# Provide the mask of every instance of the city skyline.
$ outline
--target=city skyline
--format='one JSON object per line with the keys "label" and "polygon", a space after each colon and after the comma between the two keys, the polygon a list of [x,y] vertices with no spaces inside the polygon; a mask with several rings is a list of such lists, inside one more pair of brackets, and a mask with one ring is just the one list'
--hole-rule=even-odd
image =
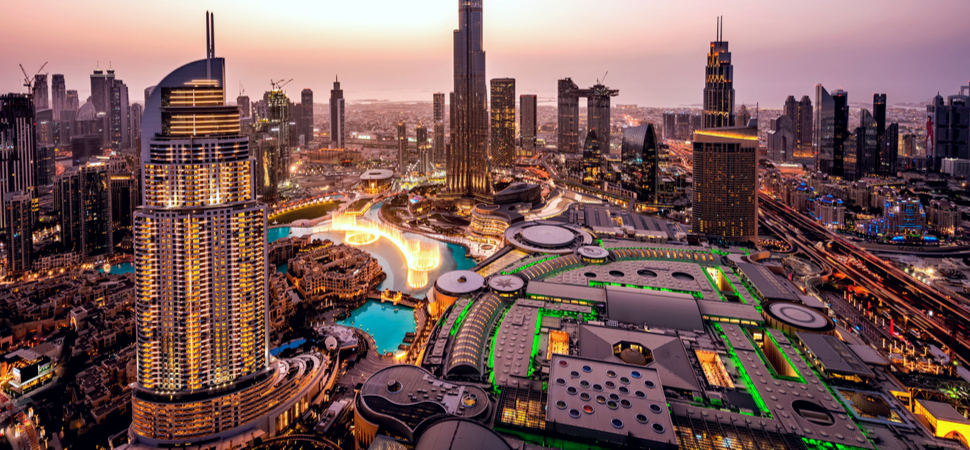
{"label": "city skyline", "polygon": [[[484,26],[490,57],[487,78],[516,77],[519,92],[538,93],[540,105],[554,104],[557,78],[571,77],[582,85],[591,85],[608,71],[607,84],[623,92],[615,103],[660,107],[700,106],[703,81],[695,69],[705,62],[692,50],[709,43],[715,35],[714,14],[724,14],[724,39],[731,42],[735,54],[737,105],[759,102],[765,108],[780,108],[788,94],[809,95],[816,83],[862,94],[887,92],[891,105],[929,101],[937,91],[948,92],[970,78],[970,59],[951,57],[961,51],[960,10],[970,10],[964,2],[950,1],[918,6],[905,0],[879,4],[874,13],[871,3],[787,6],[785,13],[767,13],[768,2],[748,1],[724,11],[712,7],[707,14],[696,14],[696,4],[676,5],[624,2],[614,5],[616,26],[604,27],[600,39],[567,30],[584,26],[583,4],[576,2],[557,3],[556,9],[539,2],[522,5],[503,0],[489,0]],[[268,79],[295,78],[287,94],[295,97],[303,87],[325,93],[337,72],[347,81],[345,97],[351,102],[372,99],[430,102],[431,94],[449,87],[453,1],[437,0],[420,9],[388,2],[377,8],[354,5],[317,5],[297,1],[268,11],[213,2],[205,7],[220,12],[220,53],[239,62],[227,76],[228,97],[236,95],[241,81],[251,96],[269,89]],[[10,62],[0,74],[0,92],[23,92],[20,62],[30,75],[47,60],[46,73],[64,74],[67,88],[78,90],[82,102],[90,93],[86,80],[95,67],[112,68],[136,93],[151,85],[157,73],[176,63],[187,52],[202,52],[196,30],[173,36],[160,19],[147,24],[129,20],[133,17],[166,17],[197,13],[200,7],[183,1],[157,6],[106,3],[94,8],[66,3],[51,9],[46,22],[49,30],[71,30],[74,21],[93,16],[118,24],[112,33],[43,33],[27,28],[35,22],[21,21],[0,31],[0,39],[16,44],[0,48],[0,58]],[[27,6],[10,5],[11,14],[33,14]],[[392,62],[396,68],[393,74],[380,68]]]}

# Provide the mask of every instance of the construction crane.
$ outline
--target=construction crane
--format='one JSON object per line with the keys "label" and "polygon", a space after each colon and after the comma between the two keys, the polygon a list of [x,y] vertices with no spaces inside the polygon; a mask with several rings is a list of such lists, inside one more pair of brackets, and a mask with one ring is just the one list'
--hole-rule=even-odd
{"label": "construction crane", "polygon": [[245,95],[245,90],[242,82],[240,80],[239,87],[239,96],[241,96]]}
{"label": "construction crane", "polygon": [[285,80],[285,81],[281,79],[277,81],[271,80],[271,83],[273,90],[282,90],[283,87],[289,83],[293,81],[293,79]]}
{"label": "construction crane", "polygon": [[606,78],[608,74],[608,69],[604,75],[604,76],[601,80],[599,79],[597,80],[597,84],[602,84],[604,83]]}
{"label": "construction crane", "polygon": [[[27,87],[29,92],[32,92],[33,79],[27,73],[21,63],[19,65],[24,76],[24,82],[25,80],[24,86]],[[41,73],[41,72],[46,66],[49,62],[45,62],[36,72],[35,76]]]}

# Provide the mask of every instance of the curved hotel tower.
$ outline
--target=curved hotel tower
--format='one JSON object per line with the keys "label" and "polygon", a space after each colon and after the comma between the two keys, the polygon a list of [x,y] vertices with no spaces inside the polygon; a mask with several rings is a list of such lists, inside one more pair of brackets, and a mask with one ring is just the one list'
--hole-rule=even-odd
{"label": "curved hotel tower", "polygon": [[283,362],[269,356],[267,328],[266,206],[256,200],[254,181],[254,160],[250,155],[248,138],[240,132],[239,109],[224,103],[225,60],[214,56],[214,33],[208,32],[207,58],[189,63],[169,74],[155,87],[147,101],[142,128],[143,201],[134,218],[136,297],[137,382],[133,390],[133,422],[130,432],[134,446],[237,445],[260,436],[272,436],[302,414],[319,391],[325,374],[323,357],[313,354]]}

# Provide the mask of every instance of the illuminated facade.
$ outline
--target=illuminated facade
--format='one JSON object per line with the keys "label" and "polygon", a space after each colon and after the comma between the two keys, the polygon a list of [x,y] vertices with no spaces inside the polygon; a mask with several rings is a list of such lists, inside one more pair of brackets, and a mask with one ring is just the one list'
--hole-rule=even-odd
{"label": "illuminated facade", "polygon": [[486,80],[485,75],[485,53],[483,49],[482,14],[482,0],[459,0],[459,28],[454,31],[454,85],[455,99],[452,103],[454,108],[454,117],[452,121],[451,148],[446,161],[446,188],[449,195],[456,197],[474,198],[483,201],[489,201],[493,193],[487,162],[488,121]]}
{"label": "illuminated facade", "polygon": [[510,169],[514,163],[515,153],[515,80],[511,78],[491,79],[491,102],[490,106],[491,122],[491,147],[490,154],[495,167]]}
{"label": "illuminated facade", "polygon": [[734,241],[757,239],[758,182],[757,161],[758,140],[756,127],[735,127],[733,128],[696,130],[692,138],[694,168],[693,205],[692,232]]}
{"label": "illuminated facade", "polygon": [[623,188],[635,192],[637,196],[637,200],[650,203],[656,203],[658,192],[659,154],[656,131],[652,123],[624,129],[621,151],[622,168],[621,181]]}
{"label": "illuminated facade", "polygon": [[816,163],[816,170],[832,176],[843,177],[845,170],[845,144],[849,136],[848,126],[849,116],[849,110],[846,92],[840,89],[830,94],[820,83],[816,88],[815,116],[814,127],[814,144]]}
{"label": "illuminated facade", "polygon": [[728,42],[722,40],[722,31],[720,18],[718,24],[718,40],[711,43],[707,61],[703,105],[703,128],[718,128],[735,126],[736,119],[734,111],[735,97],[735,92],[733,88],[733,66],[731,62],[731,54],[728,49]]}
{"label": "illuminated facade", "polygon": [[[8,94],[0,96],[0,156],[3,162],[0,166],[0,199],[8,192],[18,191],[31,196],[33,203],[33,209],[37,209],[36,176],[35,164],[36,152],[34,112],[31,96],[23,94]],[[5,219],[0,224],[3,228],[8,226]]]}
{"label": "illuminated facade", "polygon": [[137,446],[184,446],[216,441],[215,446],[238,445],[254,438],[257,429],[272,436],[302,414],[322,385],[325,361],[314,354],[283,362],[271,359],[268,350],[267,319],[266,206],[257,201],[248,138],[240,134],[238,107],[225,105],[224,80],[224,59],[214,57],[214,36],[210,35],[206,58],[185,65],[166,76],[148,98],[144,120],[142,146],[144,198],[134,217],[135,248],[137,380],[132,393],[133,422],[129,435]]}
{"label": "illuminated facade", "polygon": [[598,186],[602,180],[603,174],[603,157],[600,143],[596,131],[591,130],[587,135],[583,151],[582,165],[583,169],[582,178],[584,184],[591,186]]}

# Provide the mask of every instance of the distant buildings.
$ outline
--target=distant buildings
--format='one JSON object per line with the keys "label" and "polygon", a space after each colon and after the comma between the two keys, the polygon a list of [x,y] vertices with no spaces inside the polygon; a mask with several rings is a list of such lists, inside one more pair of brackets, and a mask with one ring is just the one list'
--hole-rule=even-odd
{"label": "distant buildings", "polygon": [[[718,40],[711,43],[710,51],[707,57],[707,61],[703,105],[703,128],[711,128],[732,127],[736,125],[735,108],[735,92],[733,88],[733,66],[731,62],[731,54],[728,50],[728,42],[722,40],[720,21],[718,21]],[[745,122],[740,126],[747,126]]]}
{"label": "distant buildings", "polygon": [[90,75],[91,93],[91,100],[97,113],[106,113],[110,110],[111,94],[111,88],[114,82],[115,76],[114,70],[110,69],[106,72],[98,68]]}
{"label": "distant buildings", "polygon": [[637,200],[646,203],[657,203],[658,191],[659,165],[658,137],[653,124],[645,124],[635,127],[628,127],[623,130],[623,137],[621,145],[621,156],[622,172],[620,178],[622,188],[636,193]]}
{"label": "distant buildings", "polygon": [[246,118],[251,117],[252,113],[251,109],[251,105],[249,96],[245,95],[238,95],[236,101],[237,106],[240,112],[240,118]]}
{"label": "distant buildings", "polygon": [[524,94],[520,96],[520,143],[521,153],[517,156],[526,157],[530,157],[534,155],[536,150],[538,130],[537,123],[537,95]]}
{"label": "distant buildings", "polygon": [[901,234],[921,235],[926,222],[926,214],[918,198],[900,197],[896,197],[886,200],[884,210],[884,216],[888,223],[889,231]]}
{"label": "distant buildings", "polygon": [[45,110],[50,108],[49,97],[49,89],[47,77],[47,74],[35,74],[32,89],[34,108],[37,111]]}
{"label": "distant buildings", "polygon": [[692,138],[693,152],[693,207],[692,228],[693,232],[731,241],[749,241],[757,238],[758,183],[757,164],[758,137],[756,127],[731,127],[715,129],[696,130]]}
{"label": "distant buildings", "polygon": [[[301,104],[302,112],[301,123],[298,125],[300,132],[304,139],[304,145],[308,147],[313,140],[314,124],[313,95],[313,91],[307,88],[301,91]],[[344,147],[336,147],[340,149]]]}
{"label": "distant buildings", "polygon": [[346,148],[346,140],[345,102],[339,80],[335,79],[329,102],[330,112],[330,128],[331,148]]}
{"label": "distant buildings", "polygon": [[446,194],[454,197],[473,198],[479,201],[490,201],[493,191],[487,161],[488,128],[487,93],[485,74],[485,53],[482,47],[483,40],[482,23],[482,0],[468,0],[460,3],[459,16],[459,27],[454,33],[454,92],[451,145],[446,166]]}
{"label": "distant buildings", "polygon": [[427,174],[434,172],[434,167],[432,161],[432,145],[428,138],[428,131],[426,127],[420,124],[415,130],[416,134],[417,165],[417,169],[420,173]]}
{"label": "distant buildings", "polygon": [[131,146],[129,124],[130,126],[128,88],[121,80],[113,80],[110,86],[110,93],[108,118],[109,122],[110,136],[109,144],[111,148],[115,150],[127,149]]}
{"label": "distant buildings", "polygon": [[844,171],[845,143],[849,136],[848,124],[849,120],[849,111],[847,93],[841,89],[834,91],[831,95],[820,83],[816,88],[814,145],[816,152],[816,170],[831,176],[843,177]]}
{"label": "distant buildings", "polygon": [[[37,202],[36,181],[36,149],[33,100],[30,94],[8,94],[0,96],[0,163],[0,198],[5,198],[7,193],[14,192],[30,196],[33,200],[35,207]],[[5,214],[0,226],[7,227]]]}
{"label": "distant buildings", "polygon": [[811,101],[808,96],[803,96],[800,101],[796,101],[794,96],[788,96],[785,103],[784,109],[784,113],[791,121],[794,140],[794,151],[801,157],[811,157],[813,154],[813,118],[814,114]]}
{"label": "distant buildings", "polygon": [[575,154],[579,152],[579,97],[587,97],[587,117],[588,132],[596,131],[598,141],[605,152],[609,154],[610,138],[610,97],[618,96],[618,90],[609,89],[605,85],[598,83],[588,89],[581,89],[569,78],[558,80],[558,129],[557,144],[559,152],[565,154]]}
{"label": "distant buildings", "polygon": [[836,229],[842,229],[845,225],[845,208],[841,199],[835,198],[831,194],[818,198],[815,202],[815,209],[814,214],[818,222],[827,228]]}
{"label": "distant buildings", "polygon": [[943,160],[948,158],[970,160],[970,96],[960,94],[948,96],[945,104],[943,97],[938,94],[927,107],[926,157],[933,159],[933,170],[939,170]]}
{"label": "distant buildings", "polygon": [[33,257],[33,223],[34,219],[31,195],[18,191],[12,191],[3,193],[2,203],[3,207],[4,229],[6,235],[5,248],[7,256],[7,263],[6,276],[22,274],[32,269]]}
{"label": "distant buildings", "polygon": [[287,181],[289,177],[290,137],[290,102],[285,93],[279,89],[274,89],[265,93],[263,101],[266,108],[266,128],[272,140],[272,145],[264,155],[264,162],[270,185],[269,192],[273,197],[278,186]]}
{"label": "distant buildings", "polygon": [[582,165],[583,169],[582,178],[583,184],[590,186],[597,186],[601,185],[603,176],[603,156],[600,143],[597,134],[595,130],[591,130],[587,135],[583,151]]}
{"label": "distant buildings", "polygon": [[961,229],[962,225],[962,215],[957,205],[952,202],[945,200],[932,200],[927,211],[927,222],[930,227],[940,234],[951,236]]}
{"label": "distant buildings", "polygon": [[688,141],[695,130],[701,128],[702,115],[693,115],[689,111],[674,112],[668,111],[663,113],[663,139]]}
{"label": "distant buildings", "polygon": [[515,80],[511,78],[500,78],[490,80],[491,92],[490,114],[491,118],[491,157],[493,166],[498,168],[511,169],[513,165],[515,157]]}

